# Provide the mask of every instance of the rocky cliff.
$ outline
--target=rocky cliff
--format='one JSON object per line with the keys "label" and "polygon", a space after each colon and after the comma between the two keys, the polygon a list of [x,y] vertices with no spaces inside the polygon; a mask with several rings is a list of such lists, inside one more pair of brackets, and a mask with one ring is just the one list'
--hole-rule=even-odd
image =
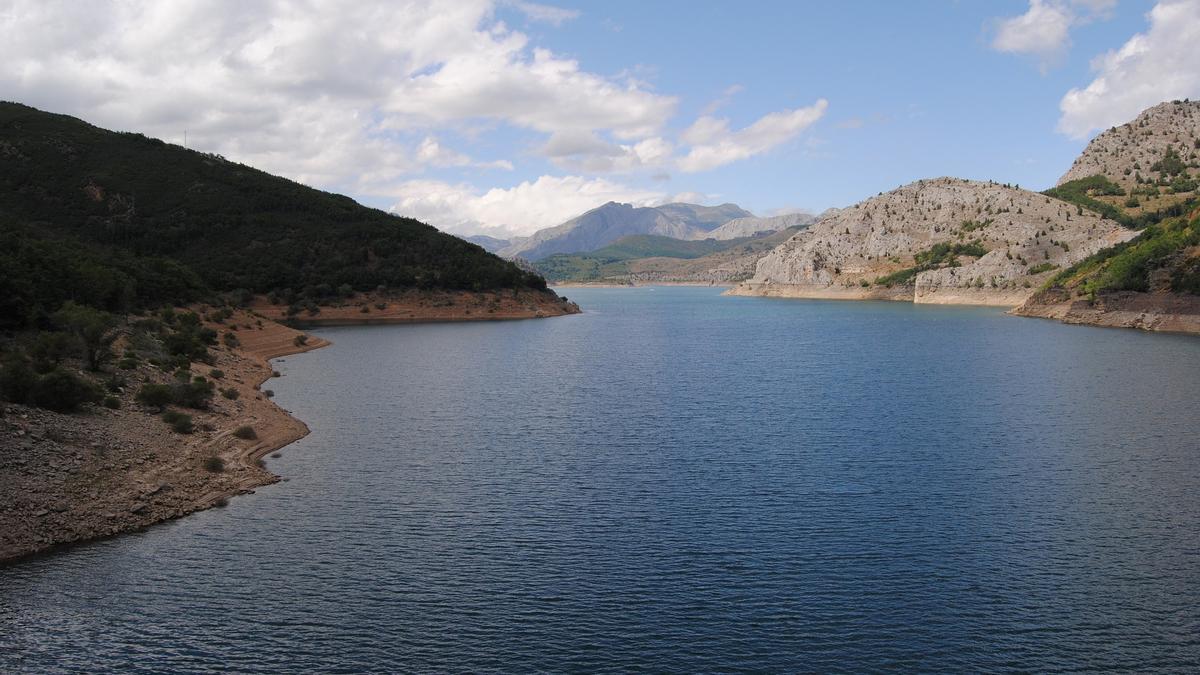
{"label": "rocky cliff", "polygon": [[829,215],[780,245],[759,261],[753,277],[732,290],[731,294],[840,298],[879,298],[929,303],[978,304],[1014,306],[1023,303],[1055,270],[1072,265],[1100,249],[1131,238],[1135,233],[1088,210],[1038,193],[994,183],[948,178],[918,181]]}

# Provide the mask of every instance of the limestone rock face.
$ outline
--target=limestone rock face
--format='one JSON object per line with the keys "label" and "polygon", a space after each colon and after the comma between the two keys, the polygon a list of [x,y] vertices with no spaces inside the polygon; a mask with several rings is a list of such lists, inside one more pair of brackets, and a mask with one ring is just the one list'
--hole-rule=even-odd
{"label": "limestone rock face", "polygon": [[1186,102],[1165,102],[1145,110],[1133,121],[1105,131],[1091,141],[1066,174],[1059,180],[1059,184],[1096,175],[1103,175],[1127,189],[1136,185],[1136,178],[1139,172],[1144,179],[1158,178],[1160,174],[1152,169],[1153,165],[1164,157],[1168,149],[1173,149],[1184,163],[1194,165],[1200,158],[1200,101]]}
{"label": "limestone rock face", "polygon": [[809,225],[817,220],[816,216],[803,212],[788,214],[770,217],[748,217],[736,218],[727,222],[714,230],[694,236],[695,239],[708,239],[727,240],[746,237],[753,237],[781,231],[791,227],[800,227]]}
{"label": "limestone rock face", "polygon": [[[1021,304],[1047,277],[1101,249],[1131,238],[1135,233],[1086,209],[1036,193],[998,184],[949,178],[918,181],[825,216],[760,259],[752,278],[735,289],[733,294],[908,299],[916,302],[1012,305]],[[923,264],[938,243],[956,248],[935,265]],[[888,284],[885,276],[915,268],[914,272]]]}

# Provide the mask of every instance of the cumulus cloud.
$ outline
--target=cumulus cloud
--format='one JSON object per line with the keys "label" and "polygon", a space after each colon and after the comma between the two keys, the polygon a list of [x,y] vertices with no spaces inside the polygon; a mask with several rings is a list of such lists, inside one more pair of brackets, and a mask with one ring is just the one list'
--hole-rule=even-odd
{"label": "cumulus cloud", "polygon": [[1200,42],[1200,0],[1161,1],[1148,13],[1149,29],[1134,36],[1118,49],[1101,55],[1092,63],[1097,76],[1083,89],[1071,89],[1060,102],[1061,115],[1058,125],[1059,131],[1076,138],[1083,138],[1093,131],[1106,128],[1129,121],[1144,109],[1166,100],[1200,97],[1200,60],[1195,49]]}
{"label": "cumulus cloud", "polygon": [[1110,15],[1116,0],[1030,0],[1029,8],[1024,14],[999,21],[992,43],[993,49],[1002,52],[1034,56],[1039,59],[1043,71],[1059,61],[1070,47],[1070,29]]}
{"label": "cumulus cloud", "polygon": [[392,207],[393,212],[422,220],[450,233],[484,233],[503,238],[528,235],[539,229],[557,225],[585,211],[610,201],[647,205],[662,203],[669,198],[666,193],[632,187],[601,178],[543,176],[533,181],[526,181],[510,188],[495,188],[485,191],[479,191],[468,185],[422,180],[405,182],[397,187],[398,200]]}
{"label": "cumulus cloud", "polygon": [[[644,178],[673,170],[700,171],[763,152],[791,138],[822,115],[826,104],[772,113],[740,131],[707,112],[680,139],[669,130],[679,99],[659,92],[637,76],[637,63],[616,76],[588,71],[579,61],[540,47],[496,17],[498,8],[515,10],[531,21],[557,25],[576,18],[579,12],[524,0],[403,0],[381,3],[247,1],[236,3],[141,0],[8,0],[0,10],[0,90],[4,98],[80,117],[104,127],[137,131],[178,143],[186,133],[191,148],[216,153],[314,186],[364,197],[398,199],[396,209],[440,223],[474,223],[518,232],[555,223],[610,199],[638,203],[664,195],[587,175],[644,172]],[[419,180],[425,171],[510,171],[520,155],[509,139],[510,157],[476,156],[471,147],[505,148],[488,140],[536,134],[535,151],[571,176],[532,179],[508,189],[479,190],[467,185]],[[733,84],[713,104],[719,106],[741,90]]]}
{"label": "cumulus cloud", "polygon": [[687,154],[678,160],[678,166],[682,171],[689,172],[703,171],[763,153],[795,137],[823,117],[829,103],[824,99],[820,99],[811,106],[771,113],[742,129],[735,131],[730,130],[728,120],[702,116],[681,135],[682,140],[691,146]]}
{"label": "cumulus cloud", "polygon": [[[528,38],[496,21],[490,0],[369,3],[229,3],[130,1],[86,3],[46,0],[16,0],[0,13],[0,40],[6,46],[0,64],[0,89],[7,97],[48,109],[78,115],[103,126],[135,130],[178,142],[186,129],[191,145],[323,187],[359,190],[419,171],[423,165],[505,167],[503,162],[476,161],[436,140],[436,149],[416,141],[434,129],[452,129],[484,120],[547,133],[603,130],[628,139],[650,137],[673,113],[676,99],[646,90],[644,83],[587,72],[575,61],[529,45]],[[569,10],[518,2],[518,9],[541,21],[567,20]]]}
{"label": "cumulus cloud", "polygon": [[418,146],[415,153],[417,160],[423,163],[439,167],[465,167],[488,168],[510,170],[514,168],[511,162],[507,160],[498,160],[487,162],[476,161],[464,154],[442,146],[435,136],[427,136]]}

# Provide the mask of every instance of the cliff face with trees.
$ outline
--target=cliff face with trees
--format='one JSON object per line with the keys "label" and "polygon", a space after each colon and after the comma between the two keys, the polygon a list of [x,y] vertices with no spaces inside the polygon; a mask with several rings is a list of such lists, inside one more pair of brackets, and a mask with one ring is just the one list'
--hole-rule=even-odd
{"label": "cliff face with trees", "polygon": [[1068,322],[1152,330],[1200,333],[1200,203],[1197,199],[1197,185],[1200,180],[1200,102],[1174,101],[1148,108],[1134,120],[1096,136],[1050,193],[1109,214],[1139,231],[1135,239],[1101,251],[1052,276],[1033,297],[1015,310],[1016,314],[1060,319]]}

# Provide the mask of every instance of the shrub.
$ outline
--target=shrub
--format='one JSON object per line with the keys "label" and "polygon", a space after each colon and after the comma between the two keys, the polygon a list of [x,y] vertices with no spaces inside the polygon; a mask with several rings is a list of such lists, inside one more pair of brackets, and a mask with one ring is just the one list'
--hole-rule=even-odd
{"label": "shrub", "polygon": [[214,369],[209,372],[209,377],[216,379],[223,379],[224,375],[223,371],[218,369]]}
{"label": "shrub", "polygon": [[74,412],[84,403],[95,402],[100,399],[100,392],[94,384],[67,371],[58,368],[37,379],[30,392],[30,400],[36,406],[60,412]]}
{"label": "shrub", "polygon": [[173,402],[184,407],[199,409],[207,408],[215,390],[215,385],[211,382],[199,377],[189,383],[179,383],[172,387]]}
{"label": "shrub", "polygon": [[240,393],[236,388],[230,387],[228,388],[221,389],[221,395],[225,398],[230,400],[234,400],[239,399]]}
{"label": "shrub", "polygon": [[161,409],[174,400],[174,396],[171,387],[167,385],[157,384],[144,384],[140,389],[136,395],[136,400],[148,406]]}
{"label": "shrub", "polygon": [[206,458],[203,465],[206,470],[212,473],[220,473],[224,471],[225,467],[225,463],[223,459],[216,456]]}
{"label": "shrub", "polygon": [[240,346],[240,341],[236,334],[232,332],[225,332],[222,339],[225,345],[230,348],[235,348]]}
{"label": "shrub", "polygon": [[37,379],[37,375],[30,366],[26,359],[17,355],[9,357],[0,368],[0,394],[8,401],[19,403],[26,403],[29,399],[30,393]]}
{"label": "shrub", "polygon": [[274,394],[273,390],[266,390],[262,393],[268,398],[273,398]]}
{"label": "shrub", "polygon": [[308,339],[308,335],[301,334],[294,337],[293,344],[298,347],[306,345]]}
{"label": "shrub", "polygon": [[130,357],[126,357],[121,359],[118,363],[118,367],[124,370],[132,370],[138,367],[138,363],[137,359]]}
{"label": "shrub", "polygon": [[174,411],[169,411],[162,414],[162,419],[170,425],[173,431],[182,434],[188,434],[192,433],[194,429],[192,416]]}
{"label": "shrub", "polygon": [[257,435],[254,429],[250,426],[245,425],[237,428],[233,433],[234,436],[240,439],[247,440],[252,440],[257,439]]}

